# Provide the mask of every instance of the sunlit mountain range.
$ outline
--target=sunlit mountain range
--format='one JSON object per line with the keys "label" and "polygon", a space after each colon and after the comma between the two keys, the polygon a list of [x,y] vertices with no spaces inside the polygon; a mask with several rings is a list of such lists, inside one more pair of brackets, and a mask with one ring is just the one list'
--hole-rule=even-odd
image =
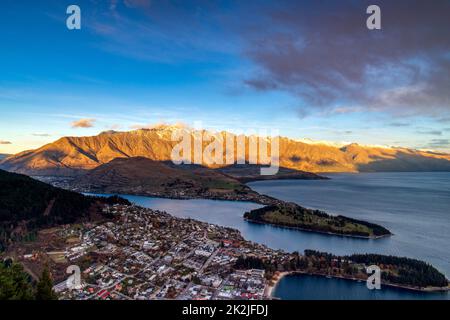
{"label": "sunlit mountain range", "polygon": [[[194,129],[179,128],[171,126],[159,126],[151,129],[141,129],[127,132],[107,131],[95,136],[79,137],[65,137],[34,150],[25,151],[8,157],[0,161],[0,168],[10,171],[31,175],[76,176],[118,158],[144,157],[156,161],[170,161],[172,149],[178,142],[171,139],[174,130],[188,130],[189,134],[197,134]],[[354,143],[342,146],[322,143],[305,142],[284,137],[279,137],[279,163],[281,167],[310,172],[367,172],[390,171],[450,171],[450,155],[448,154],[397,147],[382,147],[358,145]],[[270,146],[271,139],[267,139]],[[225,135],[226,131],[219,134]],[[246,142],[250,137],[246,136]],[[245,156],[248,157],[248,149]]]}

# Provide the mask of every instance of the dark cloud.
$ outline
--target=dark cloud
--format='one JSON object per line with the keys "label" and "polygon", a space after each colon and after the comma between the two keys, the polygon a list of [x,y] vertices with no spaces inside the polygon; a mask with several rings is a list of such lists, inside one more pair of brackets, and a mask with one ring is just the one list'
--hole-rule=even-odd
{"label": "dark cloud", "polygon": [[360,107],[370,111],[385,111],[395,115],[429,115],[436,118],[448,115],[450,111],[450,32],[450,0],[423,0],[376,1],[382,11],[382,30],[369,31],[366,27],[366,9],[373,1],[327,1],[279,1],[277,7],[267,11],[263,28],[262,17],[254,27],[242,31],[247,42],[246,54],[260,69],[245,80],[246,84],[258,90],[282,90],[299,97],[304,106],[314,110],[333,109],[342,105]]}
{"label": "dark cloud", "polygon": [[222,58],[237,58],[241,62],[242,54],[247,61],[239,74],[245,86],[261,91],[280,91],[287,92],[298,98],[299,116],[304,117],[316,111],[325,116],[347,113],[374,111],[383,111],[396,116],[424,115],[450,122],[450,104],[450,38],[448,34],[450,27],[450,0],[378,0],[374,2],[382,9],[382,30],[369,31],[366,27],[367,7],[375,3],[371,0],[323,0],[231,1],[227,2],[198,0],[186,1],[111,0],[107,2],[109,10],[107,15],[97,16],[87,25],[100,36],[99,46],[104,50],[139,59],[174,64],[185,62],[223,62]]}
{"label": "dark cloud", "polygon": [[0,140],[0,145],[7,145],[12,144],[10,141]]}

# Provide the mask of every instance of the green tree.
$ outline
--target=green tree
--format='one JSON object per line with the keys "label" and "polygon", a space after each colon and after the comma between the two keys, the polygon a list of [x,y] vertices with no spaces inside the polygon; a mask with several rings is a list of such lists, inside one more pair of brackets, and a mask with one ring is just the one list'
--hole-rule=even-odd
{"label": "green tree", "polygon": [[8,261],[0,262],[0,300],[31,300],[34,298],[32,289],[31,280],[29,275],[23,271],[23,267],[19,264]]}
{"label": "green tree", "polygon": [[57,296],[53,290],[52,279],[51,281],[50,271],[49,273],[48,267],[45,267],[39,280],[36,286],[36,292],[35,296],[36,300],[56,300]]}

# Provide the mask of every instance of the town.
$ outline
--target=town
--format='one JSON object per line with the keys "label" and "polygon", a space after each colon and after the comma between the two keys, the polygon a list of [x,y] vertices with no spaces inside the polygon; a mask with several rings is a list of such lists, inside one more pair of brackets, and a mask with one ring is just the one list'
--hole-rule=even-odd
{"label": "town", "polygon": [[[310,274],[361,281],[368,279],[367,267],[376,263],[383,271],[382,284],[424,291],[448,291],[447,280],[437,270],[420,261],[410,259],[368,254],[363,255],[341,256],[306,249],[303,254],[272,249],[260,244],[245,240],[238,230],[191,219],[177,218],[165,212],[127,204],[104,205],[102,212],[102,218],[41,230],[33,241],[10,247],[8,254],[21,263],[34,280],[45,265],[49,268],[54,284],[53,288],[59,299],[68,300],[259,300],[274,299],[272,293],[277,283],[283,276],[291,273]],[[420,278],[414,277],[417,268],[424,268],[428,271]],[[78,274],[73,274],[72,270],[79,270]]]}
{"label": "town", "polygon": [[73,288],[65,279],[54,287],[61,299],[136,299],[140,300],[157,299],[205,300],[210,299],[228,300],[233,299],[263,299],[270,298],[270,279],[267,279],[265,270],[259,269],[236,270],[234,266],[239,257],[248,256],[283,260],[289,258],[284,252],[272,250],[261,245],[245,241],[237,230],[226,228],[189,219],[176,218],[164,212],[132,206],[116,205],[105,207],[104,213],[118,217],[111,221],[74,230],[72,226],[68,226],[59,232],[61,236],[72,240],[78,234],[79,241],[70,241],[74,244],[66,248],[62,257],[72,265],[78,265],[82,268],[80,288]]}
{"label": "town", "polygon": [[[308,274],[362,281],[368,280],[367,267],[375,264],[379,265],[382,273],[381,283],[418,291],[445,291],[449,289],[447,279],[434,268],[421,261],[398,257],[367,254],[356,254],[349,256],[336,256],[330,253],[306,250],[303,255],[297,252],[288,253],[281,250],[276,250],[244,239],[238,230],[189,219],[174,217],[165,212],[128,204],[103,205],[100,216],[95,220],[68,224],[39,231],[33,241],[10,246],[8,255],[22,264],[31,277],[37,279],[43,267],[47,266],[53,280],[53,288],[59,299],[76,300],[259,300],[274,299],[272,293],[279,280],[291,273]],[[421,277],[416,276],[418,270],[424,270]]]}

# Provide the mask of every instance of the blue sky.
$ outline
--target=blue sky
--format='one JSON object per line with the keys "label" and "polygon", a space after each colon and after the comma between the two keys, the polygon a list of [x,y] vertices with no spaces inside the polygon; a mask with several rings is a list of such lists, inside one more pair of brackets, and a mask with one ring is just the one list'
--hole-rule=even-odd
{"label": "blue sky", "polygon": [[[436,6],[420,17],[425,1],[399,2],[396,6],[381,1],[383,27],[381,31],[368,31],[365,26],[365,1],[326,1],[319,3],[312,1],[194,1],[137,0],[17,1],[2,1],[0,15],[0,153],[12,153],[35,148],[64,136],[94,135],[105,130],[128,130],[156,123],[183,123],[191,125],[200,121],[206,128],[222,130],[272,128],[289,137],[367,144],[390,145],[450,151],[450,96],[449,92],[450,44],[448,38],[449,24],[444,14],[450,1],[436,1]],[[66,9],[69,4],[79,4],[82,15],[82,29],[71,31],[65,27]],[[416,32],[400,37],[413,27]],[[85,125],[72,126],[81,119]]]}

